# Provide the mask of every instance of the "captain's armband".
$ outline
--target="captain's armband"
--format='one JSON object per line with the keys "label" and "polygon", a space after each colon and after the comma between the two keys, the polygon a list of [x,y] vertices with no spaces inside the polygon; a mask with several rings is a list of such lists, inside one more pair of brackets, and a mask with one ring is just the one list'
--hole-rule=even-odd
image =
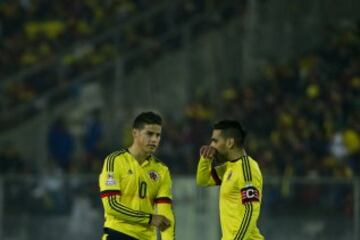
{"label": "captain's armband", "polygon": [[254,186],[250,185],[241,189],[241,193],[242,203],[244,204],[250,202],[259,202],[260,196],[259,192]]}

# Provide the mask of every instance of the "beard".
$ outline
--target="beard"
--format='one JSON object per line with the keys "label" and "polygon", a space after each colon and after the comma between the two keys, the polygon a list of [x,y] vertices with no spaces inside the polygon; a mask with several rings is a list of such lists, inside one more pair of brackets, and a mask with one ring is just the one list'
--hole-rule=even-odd
{"label": "beard", "polygon": [[214,159],[215,161],[219,163],[223,163],[227,161],[227,159],[225,155],[221,153],[217,152],[216,153]]}

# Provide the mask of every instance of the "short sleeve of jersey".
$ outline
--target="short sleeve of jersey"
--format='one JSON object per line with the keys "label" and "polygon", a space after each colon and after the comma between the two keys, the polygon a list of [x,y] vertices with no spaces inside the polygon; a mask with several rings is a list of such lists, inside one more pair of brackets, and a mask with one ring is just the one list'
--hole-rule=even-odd
{"label": "short sleeve of jersey", "polygon": [[260,170],[257,163],[251,158],[246,156],[242,159],[241,164],[241,168],[236,169],[241,169],[242,173],[237,175],[243,176],[237,180],[241,183],[239,185],[241,197],[240,198],[241,204],[239,218],[240,216],[240,223],[236,227],[236,233],[232,232],[231,239],[257,239],[261,240],[264,239],[260,233],[257,227],[257,221],[260,213],[260,209],[262,188],[262,178]]}
{"label": "short sleeve of jersey", "polygon": [[100,173],[99,180],[100,192],[102,193],[115,190],[116,191],[121,191],[120,186],[120,182],[119,182],[121,175],[120,170],[122,170],[118,167],[114,167],[119,164],[118,163],[119,161],[122,157],[122,151],[118,151],[113,153],[106,157],[101,174]]}
{"label": "short sleeve of jersey", "polygon": [[249,158],[245,158],[242,162],[242,168],[244,180],[240,186],[241,195],[243,204],[244,204],[248,202],[258,202],[261,200],[262,184],[262,178],[260,170],[258,166],[255,162],[256,161],[249,161]]}
{"label": "short sleeve of jersey", "polygon": [[166,169],[163,173],[163,176],[161,176],[161,183],[159,188],[158,193],[156,197],[157,199],[161,199],[166,198],[171,200],[172,198],[172,182],[169,171],[166,167]]}

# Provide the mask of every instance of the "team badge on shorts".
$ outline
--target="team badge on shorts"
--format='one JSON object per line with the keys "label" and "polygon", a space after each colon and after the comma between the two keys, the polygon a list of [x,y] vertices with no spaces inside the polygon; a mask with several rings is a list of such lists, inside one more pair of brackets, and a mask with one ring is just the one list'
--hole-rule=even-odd
{"label": "team badge on shorts", "polygon": [[112,172],[108,172],[107,178],[105,184],[105,185],[109,186],[113,186],[116,185],[116,180],[114,178],[114,173]]}
{"label": "team badge on shorts", "polygon": [[159,178],[160,177],[158,173],[157,172],[152,170],[153,171],[150,171],[148,172],[150,179],[154,180],[152,181],[157,181]]}

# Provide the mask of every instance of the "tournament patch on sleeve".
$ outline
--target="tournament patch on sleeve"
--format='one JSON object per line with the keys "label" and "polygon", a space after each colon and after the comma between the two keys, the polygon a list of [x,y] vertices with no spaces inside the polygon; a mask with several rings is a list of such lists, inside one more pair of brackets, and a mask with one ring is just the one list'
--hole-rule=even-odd
{"label": "tournament patch on sleeve", "polygon": [[108,186],[113,186],[117,184],[116,180],[114,178],[114,173],[112,172],[108,172],[107,174],[107,178],[105,182],[105,185]]}
{"label": "tournament patch on sleeve", "polygon": [[259,195],[259,191],[253,186],[247,186],[241,189],[241,194],[242,202],[243,204],[249,202],[258,202],[260,198]]}

